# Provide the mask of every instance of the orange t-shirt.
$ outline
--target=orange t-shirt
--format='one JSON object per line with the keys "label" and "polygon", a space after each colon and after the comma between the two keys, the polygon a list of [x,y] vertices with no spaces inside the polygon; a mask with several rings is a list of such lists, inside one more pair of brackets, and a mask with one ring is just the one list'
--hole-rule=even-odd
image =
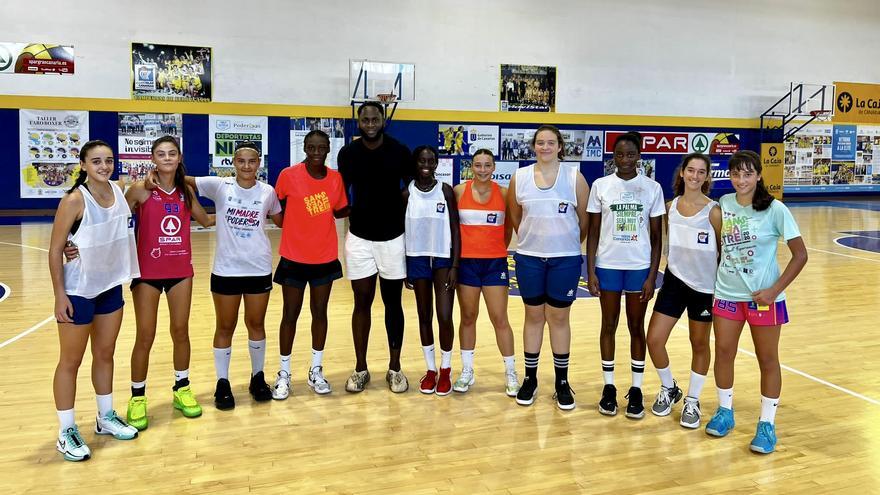
{"label": "orange t-shirt", "polygon": [[301,263],[310,264],[328,263],[338,259],[338,242],[333,211],[342,209],[348,204],[341,175],[336,170],[328,169],[327,174],[323,179],[315,179],[308,172],[304,163],[300,163],[282,170],[276,183],[275,190],[279,200],[286,200],[280,248],[280,255],[287,259]]}

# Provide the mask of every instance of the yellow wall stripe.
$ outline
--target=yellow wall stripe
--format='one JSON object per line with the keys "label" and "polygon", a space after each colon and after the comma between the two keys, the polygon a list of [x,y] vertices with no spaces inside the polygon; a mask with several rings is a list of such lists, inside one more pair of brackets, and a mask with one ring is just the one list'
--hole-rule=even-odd
{"label": "yellow wall stripe", "polygon": [[[56,109],[122,112],[212,114],[347,118],[352,114],[349,106],[324,106],[207,102],[176,102],[98,98],[23,96],[0,95],[0,108]],[[736,118],[629,115],[584,114],[507,112],[451,110],[410,109],[401,104],[393,117],[397,120],[458,122],[516,123],[529,124],[539,123],[562,124],[696,127],[759,128],[760,123],[758,118]]]}

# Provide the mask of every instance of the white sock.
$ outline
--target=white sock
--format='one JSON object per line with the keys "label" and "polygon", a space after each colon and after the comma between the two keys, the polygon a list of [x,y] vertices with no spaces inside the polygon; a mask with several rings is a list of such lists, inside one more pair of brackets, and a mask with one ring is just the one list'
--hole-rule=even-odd
{"label": "white sock", "polygon": [[462,349],[461,351],[462,369],[473,369],[474,350],[466,350]]}
{"label": "white sock", "polygon": [[98,416],[103,417],[110,413],[113,409],[113,404],[112,393],[108,394],[102,395],[96,395],[96,399],[98,411]]}
{"label": "white sock", "polygon": [[719,406],[729,409],[732,409],[733,393],[733,388],[725,389],[717,388],[718,398],[719,402]]}
{"label": "white sock", "polygon": [[761,398],[761,410],[760,421],[765,421],[775,425],[775,417],[779,401],[779,398],[768,398],[762,395]]}
{"label": "white sock", "polygon": [[231,357],[231,346],[226,348],[213,348],[214,360],[216,374],[218,379],[228,379],[228,374]]}
{"label": "white sock", "polygon": [[434,344],[429,346],[422,346],[424,357],[428,371],[436,371],[435,355],[434,348]]}
{"label": "white sock", "polygon": [[68,428],[75,426],[75,413],[73,408],[65,410],[56,410],[59,422],[59,433],[62,432]]}
{"label": "white sock", "polygon": [[505,367],[505,371],[509,374],[515,372],[515,356],[503,356],[503,359]]}
{"label": "white sock", "polygon": [[642,387],[645,365],[645,361],[631,360],[632,380],[632,386],[638,388]]}
{"label": "white sock", "polygon": [[315,368],[319,366],[322,366],[323,350],[319,351],[314,349],[311,349],[312,354],[311,369]]}
{"label": "white sock", "polygon": [[266,340],[264,339],[256,341],[248,339],[248,346],[252,369],[252,376],[256,375],[259,372],[263,371],[265,359],[266,345]]}
{"label": "white sock", "polygon": [[189,375],[189,369],[185,369],[187,370],[175,370],[174,372],[175,376],[175,380],[176,382],[184,379],[188,379]]}
{"label": "white sock", "polygon": [[706,379],[706,375],[702,375],[695,372],[691,371],[690,375],[689,386],[687,396],[694,398],[699,399]]}
{"label": "white sock", "polygon": [[445,351],[441,349],[441,369],[447,369],[451,368],[452,351]]}
{"label": "white sock", "polygon": [[602,360],[601,362],[603,373],[604,385],[614,384],[614,369],[615,363],[613,360],[609,361]]}
{"label": "white sock", "polygon": [[144,388],[145,388],[146,384],[146,380],[138,382],[131,382],[131,388],[137,389]]}
{"label": "white sock", "polygon": [[661,381],[661,385],[666,388],[671,390],[674,385],[673,377],[670,366],[663,368],[658,368],[656,370]]}
{"label": "white sock", "polygon": [[280,355],[280,370],[286,372],[289,377],[290,375],[290,365],[291,355]]}

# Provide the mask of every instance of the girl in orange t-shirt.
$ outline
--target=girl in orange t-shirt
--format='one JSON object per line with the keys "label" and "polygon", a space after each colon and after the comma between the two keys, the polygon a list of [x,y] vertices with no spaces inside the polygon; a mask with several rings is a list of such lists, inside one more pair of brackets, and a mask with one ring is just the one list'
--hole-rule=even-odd
{"label": "girl in orange t-shirt", "polygon": [[308,385],[318,394],[330,394],[331,388],[323,374],[322,360],[327,331],[327,309],[333,281],[342,277],[342,269],[338,257],[338,242],[335,219],[348,216],[349,208],[342,178],[339,172],[326,168],[325,161],[330,149],[329,135],[318,129],[307,134],[304,140],[305,161],[284,169],[279,176],[275,188],[279,200],[283,202],[283,221],[279,263],[273,280],[283,287],[283,314],[280,326],[280,367],[273,390],[273,399],[285,400],[290,392],[290,361],[297,320],[302,308],[306,284],[310,285],[310,305],[312,313],[312,360],[308,375]]}

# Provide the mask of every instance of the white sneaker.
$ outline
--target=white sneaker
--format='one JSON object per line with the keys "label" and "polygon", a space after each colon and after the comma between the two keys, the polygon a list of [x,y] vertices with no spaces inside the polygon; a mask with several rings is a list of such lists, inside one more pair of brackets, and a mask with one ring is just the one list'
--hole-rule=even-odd
{"label": "white sneaker", "polygon": [[358,371],[355,370],[346,382],[345,390],[349,392],[354,393],[362,392],[370,381],[370,375],[368,370]]}
{"label": "white sneaker", "polygon": [[276,400],[283,400],[287,399],[290,393],[290,374],[283,370],[280,370],[277,375],[272,391],[272,398]]}
{"label": "white sneaker", "polygon": [[506,373],[506,395],[510,397],[516,397],[520,387],[517,374],[515,370],[512,370]]}
{"label": "white sneaker", "polygon": [[328,394],[332,391],[329,383],[328,383],[323,375],[323,366],[316,366],[318,367],[311,368],[308,375],[308,384],[316,393],[321,395]]}
{"label": "white sneaker", "polygon": [[115,438],[121,440],[130,440],[138,437],[138,430],[128,424],[119,417],[113,409],[105,416],[96,418],[95,434],[111,435]]}
{"label": "white sneaker", "polygon": [[91,454],[89,449],[79,432],[78,427],[75,425],[60,432],[56,444],[57,450],[63,454],[65,460],[77,462],[89,459]]}
{"label": "white sneaker", "polygon": [[408,381],[406,377],[402,371],[398,371],[388,370],[386,374],[386,381],[388,382],[390,390],[395,393],[402,393],[408,391]]}
{"label": "white sneaker", "polygon": [[699,400],[691,397],[684,397],[684,405],[680,421],[680,425],[687,428],[695,429],[700,427],[701,421],[701,412]]}
{"label": "white sneaker", "polygon": [[470,368],[463,368],[461,372],[460,376],[453,385],[453,391],[464,393],[468,391],[470,387],[474,385],[475,381],[474,370]]}

